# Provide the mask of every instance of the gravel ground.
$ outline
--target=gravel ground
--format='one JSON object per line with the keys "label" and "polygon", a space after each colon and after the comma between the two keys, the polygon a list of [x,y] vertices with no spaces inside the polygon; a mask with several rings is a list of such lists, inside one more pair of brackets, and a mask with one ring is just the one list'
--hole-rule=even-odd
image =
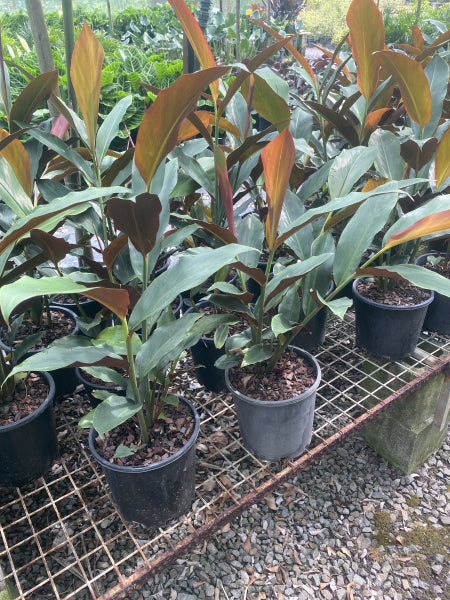
{"label": "gravel ground", "polygon": [[405,476],[381,458],[359,437],[352,438],[311,466],[265,501],[255,506],[196,551],[189,554],[129,596],[130,600],[161,598],[172,600],[233,600],[307,600],[311,599],[340,600],[378,599],[383,600],[444,600],[450,598],[449,552],[450,496],[450,434],[446,443],[416,474]]}

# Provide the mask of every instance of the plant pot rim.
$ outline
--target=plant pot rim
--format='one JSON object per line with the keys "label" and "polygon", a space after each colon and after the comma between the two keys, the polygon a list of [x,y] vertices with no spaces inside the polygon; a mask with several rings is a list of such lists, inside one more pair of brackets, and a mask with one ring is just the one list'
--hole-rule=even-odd
{"label": "plant pot rim", "polygon": [[102,457],[95,448],[95,438],[97,434],[96,430],[92,427],[89,431],[89,447],[92,454],[99,464],[111,471],[115,471],[123,473],[141,473],[149,471],[155,471],[159,469],[164,469],[164,467],[177,460],[182,456],[187,453],[196,442],[198,436],[200,425],[200,421],[199,416],[193,404],[185,397],[178,395],[179,399],[187,405],[190,409],[194,418],[194,430],[186,444],[172,455],[156,463],[152,463],[148,465],[134,466],[125,466],[112,463]]}
{"label": "plant pot rim", "polygon": [[434,290],[427,290],[430,294],[429,298],[419,303],[412,305],[389,305],[376,302],[359,293],[356,287],[359,281],[365,278],[358,278],[353,281],[352,289],[354,296],[359,300],[371,306],[376,307],[380,309],[391,311],[413,311],[428,305],[433,301],[434,297]]}
{"label": "plant pot rim", "polygon": [[47,407],[50,402],[53,402],[55,394],[55,383],[50,373],[42,371],[37,371],[36,374],[44,378],[49,387],[48,393],[45,399],[37,409],[25,417],[20,419],[16,422],[0,426],[0,432],[12,431],[19,428],[38,417]]}
{"label": "plant pot rim", "polygon": [[[49,306],[50,310],[57,310],[65,313],[73,319],[75,326],[72,332],[66,335],[77,335],[79,332],[79,328],[77,316],[75,312],[65,306],[59,305],[50,304]],[[0,339],[0,348],[2,348],[8,352],[12,350],[12,347],[6,344]],[[44,348],[39,349],[31,349],[27,352],[34,354],[42,351]],[[14,315],[12,318],[13,320],[21,315]]]}
{"label": "plant pot rim", "polygon": [[305,350],[296,346],[289,345],[288,348],[294,349],[296,353],[307,359],[316,371],[314,383],[301,394],[281,400],[273,401],[263,400],[250,397],[243,394],[234,388],[229,379],[229,373],[230,369],[225,369],[225,381],[228,388],[234,394],[242,401],[255,406],[259,406],[274,410],[278,407],[296,403],[309,396],[316,391],[320,384],[321,380],[321,369],[317,361],[314,356]]}

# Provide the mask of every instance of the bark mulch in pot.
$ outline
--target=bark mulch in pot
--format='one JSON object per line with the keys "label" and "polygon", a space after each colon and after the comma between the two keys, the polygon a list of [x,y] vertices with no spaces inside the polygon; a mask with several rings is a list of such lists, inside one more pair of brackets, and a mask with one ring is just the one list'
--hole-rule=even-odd
{"label": "bark mulch in pot", "polygon": [[252,365],[244,369],[236,368],[230,370],[229,375],[230,381],[234,388],[248,397],[270,401],[280,401],[300,395],[313,385],[316,375],[313,367],[303,358],[292,352],[286,351],[282,356],[271,372],[258,374],[256,365]]}
{"label": "bark mulch in pot", "polygon": [[49,387],[45,379],[38,374],[31,373],[24,379],[19,381],[16,385],[15,392],[10,396],[0,401],[0,426],[8,425],[18,421],[33,413],[44,402],[48,395],[49,391]]}
{"label": "bark mulch in pot", "polygon": [[96,450],[104,458],[112,463],[123,466],[143,466],[156,463],[172,455],[186,444],[194,431],[195,421],[189,407],[180,401],[177,406],[165,405],[163,410],[165,418],[158,420],[150,431],[150,443],[131,456],[120,458],[113,458],[117,448],[121,444],[131,448],[141,445],[141,434],[136,421],[130,421],[105,434],[104,439],[96,438]]}
{"label": "bark mulch in pot", "polygon": [[366,298],[380,304],[391,306],[413,306],[422,303],[430,297],[430,292],[417,287],[412,284],[397,284],[392,288],[385,291],[377,289],[375,281],[358,281],[356,288],[358,292]]}

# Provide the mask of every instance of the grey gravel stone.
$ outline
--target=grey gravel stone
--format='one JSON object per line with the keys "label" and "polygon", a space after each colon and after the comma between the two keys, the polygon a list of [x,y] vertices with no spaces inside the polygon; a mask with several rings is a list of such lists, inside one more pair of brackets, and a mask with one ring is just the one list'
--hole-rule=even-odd
{"label": "grey gravel stone", "polygon": [[[152,597],[171,598],[172,589],[177,592],[176,600],[212,599],[217,600],[283,600],[346,600],[351,597],[355,600],[444,600],[450,596],[447,565],[448,559],[438,543],[421,546],[421,537],[413,534],[425,527],[430,535],[447,527],[450,505],[447,471],[450,476],[449,451],[450,435],[443,448],[415,474],[406,477],[382,459],[360,438],[351,439],[302,472],[291,482],[303,491],[293,499],[281,488],[273,493],[277,510],[269,510],[265,501],[251,508],[237,521],[232,523],[229,532],[211,537],[203,554],[192,554],[163,572],[158,583],[154,580],[144,585],[142,591],[150,589]],[[383,516],[389,518],[384,521],[388,538],[380,536],[379,522]],[[413,496],[420,500],[419,506],[409,506],[407,500]],[[243,546],[248,538],[250,543],[246,551]],[[187,567],[195,557],[196,566]],[[430,568],[421,571],[424,561]]]}

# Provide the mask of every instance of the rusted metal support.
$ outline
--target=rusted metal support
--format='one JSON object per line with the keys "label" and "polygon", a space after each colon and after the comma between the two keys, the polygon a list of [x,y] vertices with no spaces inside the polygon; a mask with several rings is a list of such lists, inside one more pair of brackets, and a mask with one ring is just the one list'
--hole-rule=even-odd
{"label": "rusted metal support", "polygon": [[191,534],[161,555],[156,558],[101,596],[98,600],[119,600],[126,597],[130,591],[138,588],[154,575],[166,568],[209,537],[219,532],[222,528],[296,475],[320,457],[338,445],[385,411],[440,373],[444,372],[446,377],[450,377],[450,357],[428,368],[425,373],[415,378],[385,399],[380,401],[372,408],[366,409],[365,413],[327,439],[280,471],[215,518],[214,520],[204,524]]}

